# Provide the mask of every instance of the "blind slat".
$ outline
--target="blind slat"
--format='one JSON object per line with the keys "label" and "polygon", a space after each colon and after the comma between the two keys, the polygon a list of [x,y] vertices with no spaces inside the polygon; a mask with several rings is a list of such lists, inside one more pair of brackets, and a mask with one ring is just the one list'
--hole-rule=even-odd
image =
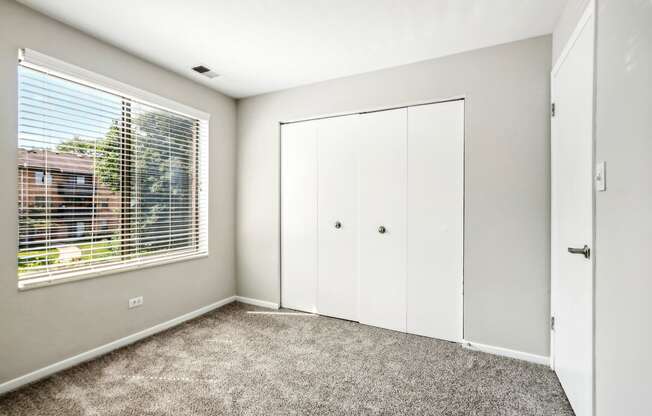
{"label": "blind slat", "polygon": [[18,281],[29,284],[49,279],[63,279],[104,270],[117,270],[137,264],[163,262],[208,253],[207,221],[207,122],[160,108],[95,87],[85,85],[26,66],[19,66],[18,167],[19,222],[18,237]]}

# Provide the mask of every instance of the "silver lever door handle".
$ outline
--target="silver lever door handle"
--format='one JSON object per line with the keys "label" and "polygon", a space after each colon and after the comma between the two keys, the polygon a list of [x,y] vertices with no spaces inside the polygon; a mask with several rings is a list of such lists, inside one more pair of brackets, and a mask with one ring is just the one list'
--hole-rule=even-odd
{"label": "silver lever door handle", "polygon": [[378,228],[378,232],[382,234],[384,234],[386,232],[386,228],[383,226],[379,226]]}
{"label": "silver lever door handle", "polygon": [[572,254],[581,254],[587,259],[591,258],[590,257],[590,248],[586,245],[585,244],[583,248],[574,248],[570,247],[568,248],[568,252]]}

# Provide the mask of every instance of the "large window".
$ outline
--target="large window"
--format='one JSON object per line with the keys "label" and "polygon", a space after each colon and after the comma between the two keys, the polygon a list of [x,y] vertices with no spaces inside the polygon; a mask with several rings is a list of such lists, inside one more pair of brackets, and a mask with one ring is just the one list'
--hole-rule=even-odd
{"label": "large window", "polygon": [[18,117],[18,278],[20,287],[45,284],[55,281],[81,278],[117,270],[172,261],[207,254],[207,215],[206,174],[207,122],[94,84],[87,83],[22,59],[18,67],[19,96]]}

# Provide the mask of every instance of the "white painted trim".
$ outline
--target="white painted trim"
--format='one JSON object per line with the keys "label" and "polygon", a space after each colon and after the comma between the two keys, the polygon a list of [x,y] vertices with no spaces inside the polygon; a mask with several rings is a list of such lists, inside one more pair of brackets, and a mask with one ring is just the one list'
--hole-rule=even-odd
{"label": "white painted trim", "polygon": [[584,27],[590,18],[593,16],[595,8],[595,0],[591,0],[587,6],[584,12],[566,43],[564,47],[556,61],[551,72],[553,76],[558,72],[562,64],[570,52],[576,41],[579,37],[582,32]]}
{"label": "white painted trim", "polygon": [[283,120],[279,122],[281,125],[307,121],[319,120],[320,119],[337,117],[368,113],[374,112],[385,111],[403,108],[425,105],[441,103],[452,101],[466,100],[467,99],[466,95],[460,95],[444,98],[436,98],[432,99],[401,103],[396,105],[388,105],[357,110],[351,111],[332,113],[303,117],[295,119]]}
{"label": "white painted trim", "polygon": [[23,65],[100,89],[108,92],[137,100],[166,110],[170,110],[180,114],[206,121],[210,119],[210,114],[172,100],[116,80],[47,55],[37,51],[25,48],[19,50],[19,62]]}
{"label": "white painted trim", "polygon": [[55,276],[48,276],[40,278],[24,278],[24,281],[19,280],[18,285],[18,290],[23,291],[84,280],[115,274],[153,267],[199,259],[208,257],[208,253],[193,254],[173,256],[166,258],[162,256],[143,258],[130,264],[120,263],[98,268],[72,272]]}
{"label": "white painted trim", "polygon": [[256,306],[268,308],[273,309],[279,309],[279,304],[277,303],[262,300],[251,298],[239,296],[235,296],[235,300],[239,302]]}
{"label": "white painted trim", "polygon": [[0,385],[0,395],[79,364],[93,359],[125,346],[153,335],[192,319],[200,316],[220,307],[235,301],[237,296],[231,296],[178,317],[109,343],[55,363],[1,384]]}
{"label": "white painted trim", "polygon": [[487,353],[521,360],[548,366],[549,364],[549,357],[529,353],[510,349],[483,344],[463,340],[462,343],[463,348]]}

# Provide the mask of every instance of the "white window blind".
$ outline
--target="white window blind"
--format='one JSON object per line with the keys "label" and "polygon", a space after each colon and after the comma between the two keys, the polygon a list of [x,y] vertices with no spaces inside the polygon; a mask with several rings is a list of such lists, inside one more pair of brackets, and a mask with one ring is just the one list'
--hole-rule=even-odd
{"label": "white window blind", "polygon": [[46,284],[63,279],[76,279],[119,270],[180,260],[208,254],[207,229],[207,169],[208,121],[140,100],[131,94],[120,94],[113,83],[108,89],[21,59],[18,69],[18,204],[19,229],[18,242],[18,287]]}

